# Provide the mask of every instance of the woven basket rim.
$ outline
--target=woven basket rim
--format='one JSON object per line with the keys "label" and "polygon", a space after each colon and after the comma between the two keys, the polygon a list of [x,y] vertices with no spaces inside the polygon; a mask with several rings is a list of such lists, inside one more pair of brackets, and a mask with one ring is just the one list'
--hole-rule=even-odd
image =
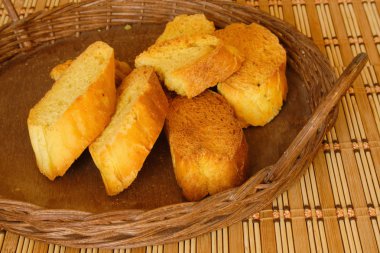
{"label": "woven basket rim", "polygon": [[[252,209],[252,205],[258,204],[258,209],[264,208],[267,204],[250,202],[251,199],[269,194],[270,198],[265,203],[271,202],[275,196],[285,190],[289,185],[288,178],[294,179],[299,177],[318,149],[310,144],[311,139],[302,154],[306,154],[308,158],[303,161],[296,160],[290,164],[288,175],[274,168],[277,164],[263,168],[241,186],[206,198],[198,202],[187,202],[165,206],[150,210],[138,209],[130,209],[119,211],[109,211],[97,213],[72,209],[49,209],[27,202],[3,198],[0,193],[0,226],[10,231],[25,235],[33,239],[37,239],[74,247],[115,247],[122,246],[135,247],[155,243],[164,243],[176,241],[199,235],[200,231],[196,226],[202,226],[203,219],[183,229],[179,227],[169,226],[168,220],[175,221],[188,218],[195,212],[200,213],[206,213],[205,207],[218,202],[217,208],[225,209],[229,211],[227,215],[219,211],[212,213],[218,218],[214,221],[211,217],[207,221],[207,228],[202,233],[224,226],[229,225],[239,220]],[[0,27],[0,39],[10,32],[17,34],[17,42],[21,45],[14,55],[7,59],[0,60],[0,64],[8,61],[13,57],[27,50],[23,47],[29,38],[23,36],[23,31],[27,30],[26,26],[41,22],[49,17],[54,19],[79,8],[86,10],[99,8],[113,4],[123,6],[137,6],[141,3],[154,7],[168,5],[175,4],[178,12],[169,15],[175,16],[186,10],[188,5],[192,12],[203,8],[206,15],[215,12],[214,21],[221,26],[230,22],[227,18],[223,19],[221,15],[227,13],[240,14],[239,19],[243,20],[258,19],[260,23],[271,30],[283,28],[288,30],[277,31],[281,41],[290,40],[284,44],[292,43],[289,33],[302,41],[301,50],[305,50],[305,54],[310,53],[318,63],[316,67],[318,71],[322,71],[325,76],[320,80],[323,91],[327,92],[331,87],[335,79],[334,72],[326,59],[312,41],[288,24],[269,15],[244,4],[220,0],[195,1],[191,2],[172,0],[164,0],[160,5],[151,0],[122,2],[118,0],[87,0],[80,3],[69,3],[49,11],[39,11],[20,21]],[[336,120],[338,107],[335,107],[319,133],[313,139],[315,143],[320,143],[324,134]],[[159,214],[175,212],[177,209],[183,212],[177,216],[152,219]],[[152,224],[163,227],[150,233],[140,226]],[[96,227],[101,220],[102,230],[86,232],[80,226]],[[296,64],[303,60],[300,55],[294,55],[298,52],[291,52],[291,61]],[[119,233],[112,238],[104,234],[115,230]],[[141,18],[141,22],[151,23],[150,16],[145,20]],[[110,22],[102,26],[111,26],[119,24]],[[235,208],[237,202],[243,209]],[[320,94],[316,101],[324,96]],[[238,214],[241,209],[243,214]]]}

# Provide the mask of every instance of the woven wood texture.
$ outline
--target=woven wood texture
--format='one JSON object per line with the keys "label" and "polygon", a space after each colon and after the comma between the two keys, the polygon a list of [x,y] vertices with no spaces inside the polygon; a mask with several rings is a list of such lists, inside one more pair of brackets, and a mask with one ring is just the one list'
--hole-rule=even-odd
{"label": "woven wood texture", "polygon": [[[168,245],[157,245],[128,250],[114,250],[114,252],[262,252],[380,252],[380,184],[380,87],[378,81],[380,70],[380,1],[365,1],[283,0],[245,2],[292,24],[300,31],[313,40],[327,57],[338,75],[358,52],[367,52],[370,60],[360,77],[339,104],[340,110],[336,124],[325,136],[323,145],[303,177],[274,201],[272,205],[259,213],[254,214],[248,219],[225,228],[188,240]],[[75,249],[42,243],[3,230],[0,234],[0,252],[112,252],[112,250],[92,249]],[[68,2],[68,0],[15,0],[14,4],[21,19],[40,9],[50,9]],[[0,26],[10,21],[4,6],[0,3]]]}

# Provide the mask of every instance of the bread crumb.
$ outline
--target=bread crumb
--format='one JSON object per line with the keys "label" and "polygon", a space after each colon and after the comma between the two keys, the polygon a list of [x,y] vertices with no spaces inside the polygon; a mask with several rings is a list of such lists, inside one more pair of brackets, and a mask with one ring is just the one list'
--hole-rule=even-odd
{"label": "bread crumb", "polygon": [[125,31],[126,30],[130,30],[132,27],[132,26],[128,24],[124,26]]}

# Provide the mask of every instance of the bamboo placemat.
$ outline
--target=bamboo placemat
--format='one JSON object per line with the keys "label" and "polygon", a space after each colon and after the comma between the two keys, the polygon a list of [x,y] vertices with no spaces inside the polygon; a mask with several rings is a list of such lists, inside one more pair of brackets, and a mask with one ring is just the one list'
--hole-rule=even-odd
{"label": "bamboo placemat", "polygon": [[[322,147],[303,177],[288,190],[279,196],[273,203],[260,213],[253,214],[248,219],[228,227],[188,240],[168,245],[157,245],[128,250],[76,249],[36,241],[5,231],[0,231],[0,252],[132,252],[181,252],[191,253],[200,252],[375,252],[380,252],[380,116],[380,86],[378,80],[380,73],[380,1],[368,0],[341,0],[337,1],[317,0],[262,0],[258,1],[239,1],[260,9],[292,24],[300,31],[313,40],[327,57],[338,75],[358,52],[367,52],[370,60],[359,78],[342,99],[339,105],[340,111],[336,124],[325,137]],[[50,9],[68,2],[77,2],[77,0],[13,0],[20,17],[24,17],[38,10]],[[10,21],[2,2],[0,8],[0,26]]]}

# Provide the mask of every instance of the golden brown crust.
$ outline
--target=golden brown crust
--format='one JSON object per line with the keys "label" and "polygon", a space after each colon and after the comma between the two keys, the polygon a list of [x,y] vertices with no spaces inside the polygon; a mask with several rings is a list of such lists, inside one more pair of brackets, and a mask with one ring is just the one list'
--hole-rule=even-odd
{"label": "golden brown crust", "polygon": [[218,90],[228,101],[233,107],[242,124],[243,128],[249,125],[263,126],[273,119],[279,112],[286,97],[287,92],[286,69],[286,53],[280,44],[277,37],[267,29],[257,24],[246,25],[242,24],[232,24],[223,29],[215,31],[215,35],[226,43],[235,47],[245,55],[246,59],[239,70],[223,82],[218,85]]}
{"label": "golden brown crust", "polygon": [[239,69],[244,59],[241,55],[231,50],[223,44],[221,42],[215,49],[192,64],[183,67],[174,71],[172,74],[177,80],[181,80],[185,88],[187,97],[191,98],[198,95],[208,88],[216,85],[217,83],[225,80]]}
{"label": "golden brown crust", "polygon": [[[43,174],[47,176],[50,180],[54,180],[58,176],[62,176],[76,159],[78,158],[85,149],[102,131],[109,122],[114,111],[116,102],[116,94],[114,80],[114,62],[113,55],[105,70],[94,83],[90,85],[86,93],[78,97],[55,123],[49,126],[35,125],[33,117],[33,107],[28,120],[28,125],[31,141],[37,157],[37,164]],[[41,131],[43,135],[46,145],[46,150],[48,157],[48,161],[41,161],[39,151],[42,151],[36,138]]]}
{"label": "golden brown crust", "polygon": [[[116,195],[128,187],[134,180],[151,150],[163,127],[168,108],[168,102],[159,82],[152,68],[143,67],[135,70],[123,81],[122,87],[125,86],[123,93],[127,91],[130,84],[130,79],[135,75],[145,75],[146,81],[144,85],[148,86],[142,94],[137,98],[129,112],[135,119],[131,121],[126,114],[122,122],[119,123],[121,127],[115,128],[115,132],[112,133],[112,137],[103,142],[97,140],[91,145],[89,149],[93,159],[101,173],[106,189],[108,195]],[[120,100],[124,99],[122,93]]]}
{"label": "golden brown crust", "polygon": [[[272,76],[258,87],[255,85],[238,85],[241,83],[220,83],[218,86],[218,92],[224,96],[233,107],[236,115],[238,117],[242,127],[244,128],[250,125],[259,126],[263,126],[269,122],[278,114],[281,109],[283,102],[286,98],[287,88],[287,84],[284,71],[280,69],[274,72]],[[246,75],[250,73],[250,70],[243,74]]]}
{"label": "golden brown crust", "polygon": [[264,81],[273,74],[274,70],[278,69],[280,65],[286,62],[286,52],[279,42],[278,38],[266,28],[255,23],[248,25],[237,23],[227,25],[224,29],[216,30],[213,34],[227,44],[232,46],[239,50],[246,58],[249,61],[253,62],[258,72],[251,78],[256,82]]}
{"label": "golden brown crust", "polygon": [[244,180],[246,176],[247,160],[247,154],[248,148],[244,134],[237,120],[234,116],[233,111],[224,98],[215,92],[210,91],[206,91],[195,98],[189,99],[182,97],[178,97],[173,100],[170,107],[166,122],[166,133],[169,141],[174,169],[177,181],[181,188],[186,199],[193,201],[199,200],[209,194],[214,194],[229,188],[240,185]]}

